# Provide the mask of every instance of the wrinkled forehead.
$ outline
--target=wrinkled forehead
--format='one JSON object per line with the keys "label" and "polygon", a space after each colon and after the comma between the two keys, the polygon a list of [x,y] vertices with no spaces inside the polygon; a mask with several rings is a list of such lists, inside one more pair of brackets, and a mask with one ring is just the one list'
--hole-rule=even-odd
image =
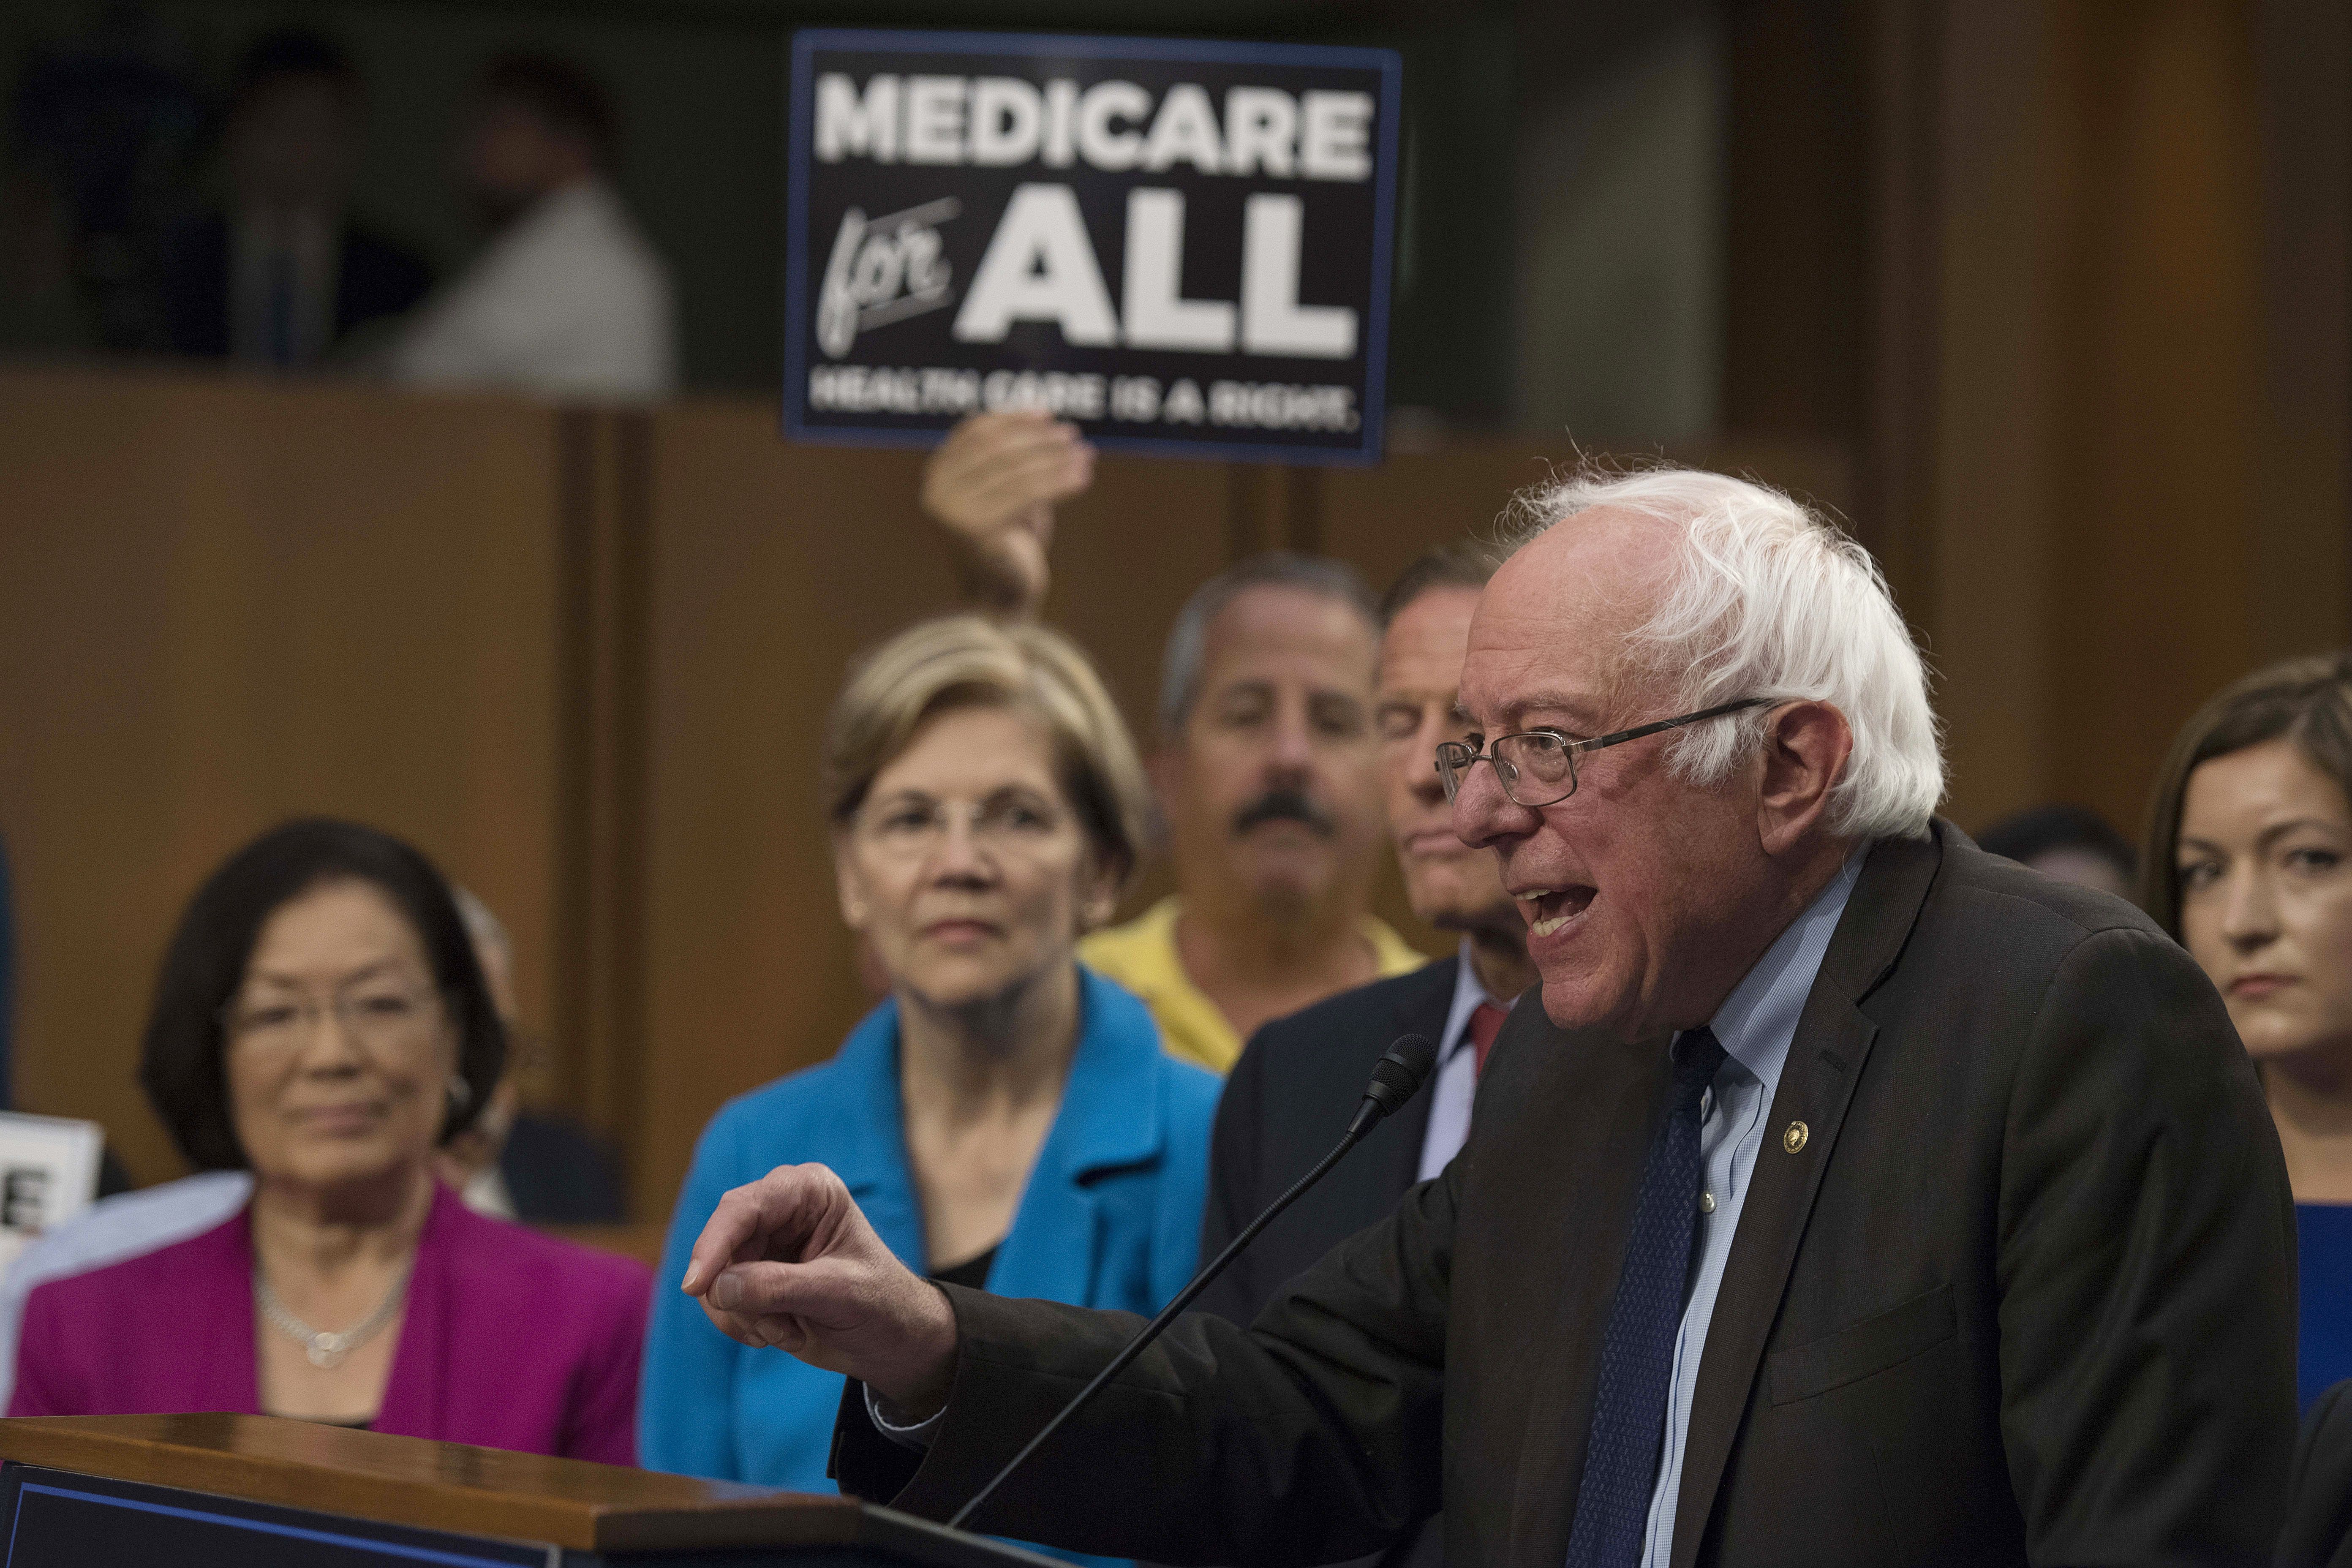
{"label": "wrinkled forehead", "polygon": [[1490,732],[1555,721],[1594,731],[1653,705],[1669,679],[1643,658],[1634,635],[1655,612],[1675,568],[1679,531],[1658,519],[1613,508],[1599,508],[1563,521],[1515,554],[1488,584],[1473,617],[1462,685],[1462,704]]}
{"label": "wrinkled forehead", "polygon": [[1377,656],[1376,632],[1358,607],[1334,596],[1287,584],[1255,584],[1239,591],[1209,622],[1203,640],[1199,691],[1205,696],[1242,681],[1270,682],[1368,697],[1371,689]]}

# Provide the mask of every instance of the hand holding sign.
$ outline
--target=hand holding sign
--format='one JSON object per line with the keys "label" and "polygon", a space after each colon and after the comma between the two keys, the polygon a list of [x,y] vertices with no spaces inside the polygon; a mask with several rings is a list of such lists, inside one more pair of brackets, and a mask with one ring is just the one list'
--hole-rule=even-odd
{"label": "hand holding sign", "polygon": [[976,595],[1006,613],[1027,619],[1041,608],[1050,580],[1049,555],[1056,503],[1084,492],[1092,480],[1094,448],[1081,439],[1076,426],[1032,411],[977,415],[961,422],[926,464],[922,493],[923,509],[949,532],[962,557],[967,583]]}

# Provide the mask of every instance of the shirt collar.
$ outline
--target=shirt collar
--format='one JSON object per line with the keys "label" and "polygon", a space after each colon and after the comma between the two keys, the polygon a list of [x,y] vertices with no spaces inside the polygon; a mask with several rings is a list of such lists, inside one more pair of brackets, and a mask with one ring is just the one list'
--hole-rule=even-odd
{"label": "shirt collar", "polygon": [[1493,1000],[1478,977],[1473,959],[1471,940],[1465,936],[1458,947],[1457,975],[1444,1028],[1440,1039],[1438,1059],[1441,1065],[1450,1060],[1457,1050],[1469,1042],[1468,1022],[1478,1005]]}
{"label": "shirt collar", "polygon": [[1768,1097],[1774,1091],[1804,1006],[1867,853],[1866,844],[1851,854],[1829,884],[1780,934],[1723,1003],[1708,1025],[1727,1055],[1764,1085]]}

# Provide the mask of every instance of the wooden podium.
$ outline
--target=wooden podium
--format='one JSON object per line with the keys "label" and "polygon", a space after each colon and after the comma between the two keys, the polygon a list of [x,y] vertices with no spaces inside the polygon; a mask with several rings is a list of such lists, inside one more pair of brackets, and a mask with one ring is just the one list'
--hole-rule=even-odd
{"label": "wooden podium", "polygon": [[858,1501],[246,1415],[185,1415],[0,1419],[0,1568],[79,1568],[91,1563],[170,1563],[175,1568],[489,1568],[528,1563],[534,1568],[858,1568],[894,1563],[936,1568],[1067,1568],[1066,1564]]}

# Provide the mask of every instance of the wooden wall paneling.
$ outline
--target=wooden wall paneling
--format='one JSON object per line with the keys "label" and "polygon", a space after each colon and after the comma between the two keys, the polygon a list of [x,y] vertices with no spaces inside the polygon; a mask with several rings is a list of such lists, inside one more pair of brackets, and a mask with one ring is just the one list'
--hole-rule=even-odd
{"label": "wooden wall paneling", "polygon": [[1935,208],[1933,363],[1916,371],[1928,381],[1932,421],[1922,482],[1927,553],[1915,579],[1929,583],[1933,598],[1911,611],[1927,630],[1951,776],[1946,811],[1969,827],[2048,795],[2053,720],[2045,710],[2051,531],[2058,525],[2051,488],[2062,455],[2052,433],[2059,404],[2060,324],[2072,301],[2061,294],[2076,134],[2051,62],[2048,9],[2035,0],[1939,1],[1919,6],[1934,34]]}
{"label": "wooden wall paneling", "polygon": [[525,1086],[568,1109],[633,1160],[639,1124],[635,1112],[645,1056],[646,790],[650,762],[648,699],[651,651],[653,427],[646,412],[572,409],[560,416],[562,772],[555,825],[561,846],[558,1018],[546,1082]]}
{"label": "wooden wall paneling", "polygon": [[1877,559],[1915,631],[1932,648],[1937,602],[1930,510],[1940,329],[1940,273],[1936,264],[1941,213],[1937,132],[1942,34],[1932,6],[1912,0],[1870,0],[1859,9],[1867,111],[1864,168],[1866,271],[1863,290],[1864,396],[1856,442],[1855,521],[1859,537]]}
{"label": "wooden wall paneling", "polygon": [[2263,660],[2343,645],[2352,635],[2352,8],[2338,0],[2262,0],[2255,31],[2261,150],[2263,425],[2254,531],[2255,656]]}
{"label": "wooden wall paneling", "polygon": [[2055,515],[2042,703],[2052,717],[2050,792],[2095,805],[2126,826],[2137,825],[2148,784],[2178,725],[2210,693],[2258,660],[2258,469],[2262,419],[2261,165],[2251,8],[2230,0],[2182,0],[2160,6],[2070,5],[2057,37],[2062,79],[2084,118],[2060,360],[2063,390],[2053,417],[2064,457],[2053,468]]}
{"label": "wooden wall paneling", "polygon": [[632,1189],[639,1218],[667,1216],[701,1126],[727,1098],[829,1055],[865,1006],[853,944],[839,918],[815,783],[824,715],[850,657],[900,624],[951,603],[950,573],[928,545],[915,507],[919,454],[785,446],[770,403],[692,399],[656,414],[651,507],[648,768],[646,784],[645,1065],[636,1105]]}
{"label": "wooden wall paneling", "polygon": [[1725,8],[1728,58],[1725,196],[1724,342],[1721,426],[1735,433],[1818,440],[1850,440],[1861,431],[1867,312],[1856,307],[1865,297],[1868,182],[1864,176],[1869,110],[1863,0],[1749,0]]}
{"label": "wooden wall paneling", "polygon": [[137,1045],[156,964],[169,931],[198,881],[254,833],[295,814],[331,813],[371,822],[411,839],[498,910],[515,935],[525,1018],[549,1017],[555,843],[555,421],[544,410],[478,400],[407,398],[346,387],[141,374],[0,372],[0,483],[8,498],[0,546],[0,815],[16,873],[21,985],[16,1052],[18,1102],[26,1109],[99,1119],[141,1180],[175,1174],[180,1163],[134,1084]]}

